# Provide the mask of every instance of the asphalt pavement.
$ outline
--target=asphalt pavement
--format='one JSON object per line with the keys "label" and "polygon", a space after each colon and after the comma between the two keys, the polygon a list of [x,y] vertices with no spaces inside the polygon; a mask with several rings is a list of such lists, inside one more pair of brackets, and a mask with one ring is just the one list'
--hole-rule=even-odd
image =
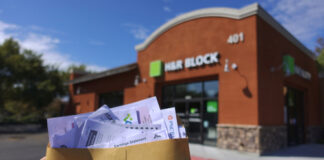
{"label": "asphalt pavement", "polygon": [[48,137],[47,133],[30,133],[28,134],[0,134],[0,159],[3,160],[38,160],[44,156],[46,151],[46,147],[48,142]]}

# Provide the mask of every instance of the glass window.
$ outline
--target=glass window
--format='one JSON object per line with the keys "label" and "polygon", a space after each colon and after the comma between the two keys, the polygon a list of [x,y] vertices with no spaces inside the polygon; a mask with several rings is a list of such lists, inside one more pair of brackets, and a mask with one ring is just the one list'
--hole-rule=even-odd
{"label": "glass window", "polygon": [[161,105],[161,109],[167,108],[174,107],[172,101],[164,101],[162,107]]}
{"label": "glass window", "polygon": [[200,82],[195,82],[197,83],[192,83],[176,85],[175,87],[175,91],[176,95],[174,96],[177,98],[185,98],[186,96],[195,97],[201,97],[202,93],[202,83]]}
{"label": "glass window", "polygon": [[213,81],[206,81],[204,84],[204,96],[208,98],[218,98],[219,86],[219,85],[217,80]]}
{"label": "glass window", "polygon": [[179,117],[184,117],[186,113],[186,104],[183,102],[177,102],[176,104],[175,102],[175,107],[177,115],[181,116]]}
{"label": "glass window", "polygon": [[165,86],[163,90],[163,99],[166,100],[172,100],[174,96],[174,86]]}
{"label": "glass window", "polygon": [[178,98],[185,98],[186,94],[186,84],[178,84],[180,85],[176,85],[175,88],[175,97]]}
{"label": "glass window", "polygon": [[111,108],[111,107],[115,107],[118,106],[123,105],[123,98],[124,96],[123,91],[116,91],[114,92],[104,93],[99,95],[99,107],[105,104]]}
{"label": "glass window", "polygon": [[187,86],[187,95],[189,95],[193,97],[202,97],[202,82],[199,82],[195,83],[189,83]]}
{"label": "glass window", "polygon": [[189,111],[189,115],[192,116],[198,116],[199,118],[201,111],[200,113],[201,105],[199,101],[197,102],[192,102],[188,103]]}

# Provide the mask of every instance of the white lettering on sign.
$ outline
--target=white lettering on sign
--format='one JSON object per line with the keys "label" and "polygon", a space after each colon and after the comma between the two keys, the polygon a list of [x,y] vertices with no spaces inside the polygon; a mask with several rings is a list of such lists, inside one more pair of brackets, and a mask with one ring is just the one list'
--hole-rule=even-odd
{"label": "white lettering on sign", "polygon": [[176,60],[178,61],[174,61],[166,63],[165,64],[164,68],[165,72],[171,71],[175,71],[183,69],[183,65],[181,60]]}
{"label": "white lettering on sign", "polygon": [[306,79],[309,80],[311,79],[311,73],[307,71],[306,71],[300,67],[295,65],[295,69],[294,67],[295,71],[295,73],[301,77]]}
{"label": "white lettering on sign", "polygon": [[235,44],[241,42],[245,41],[244,40],[244,33],[242,32],[238,33],[237,33],[230,35],[228,39],[227,38],[227,43],[231,44]]}
{"label": "white lettering on sign", "polygon": [[218,57],[218,52],[213,52],[215,53],[208,53],[203,56],[202,55],[198,55],[196,58],[192,57],[188,58],[185,59],[185,67],[188,68],[192,68],[200,66],[207,64],[219,63],[217,62],[219,62]]}
{"label": "white lettering on sign", "polygon": [[[185,68],[192,68],[201,66],[211,64],[218,63],[219,61],[218,56],[219,56],[218,52],[214,52],[212,53],[208,53],[204,55],[199,55],[195,57],[193,57],[185,58],[184,65]],[[164,71],[167,72],[182,70],[183,68],[183,61],[181,60],[175,60],[177,61],[173,61],[165,63],[164,67]]]}

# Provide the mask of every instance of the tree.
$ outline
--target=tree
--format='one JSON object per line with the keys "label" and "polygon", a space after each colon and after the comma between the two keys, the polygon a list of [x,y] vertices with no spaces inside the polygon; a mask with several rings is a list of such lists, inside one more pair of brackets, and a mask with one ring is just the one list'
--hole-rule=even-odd
{"label": "tree", "polygon": [[71,73],[72,72],[78,70],[76,71],[89,72],[87,69],[87,66],[83,64],[79,65],[72,64],[72,65],[68,67],[67,72]]}
{"label": "tree", "polygon": [[7,39],[0,47],[0,122],[10,122],[14,121],[19,122],[35,122],[44,118],[46,107],[51,104],[54,99],[64,95],[66,95],[67,89],[63,84],[64,80],[63,75],[65,75],[54,66],[44,65],[40,55],[30,50],[22,50],[17,42],[12,39]]}
{"label": "tree", "polygon": [[69,81],[70,73],[72,73],[74,71],[82,72],[87,73],[94,73],[88,70],[86,65],[82,64],[78,65],[73,64],[69,66],[66,71],[62,71],[62,75],[65,82]]}
{"label": "tree", "polygon": [[316,48],[315,52],[318,54],[317,61],[319,69],[319,71],[324,71],[324,40],[323,38],[319,38],[317,42],[318,42],[318,46]]}

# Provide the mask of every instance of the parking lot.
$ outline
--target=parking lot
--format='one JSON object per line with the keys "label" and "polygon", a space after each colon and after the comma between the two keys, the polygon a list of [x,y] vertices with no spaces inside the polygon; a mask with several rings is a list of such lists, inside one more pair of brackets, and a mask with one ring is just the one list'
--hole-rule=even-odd
{"label": "parking lot", "polygon": [[46,132],[42,132],[44,133],[24,134],[0,134],[0,159],[5,160],[36,160],[40,159],[43,155],[45,155],[46,150],[46,146],[48,142],[48,137]]}

